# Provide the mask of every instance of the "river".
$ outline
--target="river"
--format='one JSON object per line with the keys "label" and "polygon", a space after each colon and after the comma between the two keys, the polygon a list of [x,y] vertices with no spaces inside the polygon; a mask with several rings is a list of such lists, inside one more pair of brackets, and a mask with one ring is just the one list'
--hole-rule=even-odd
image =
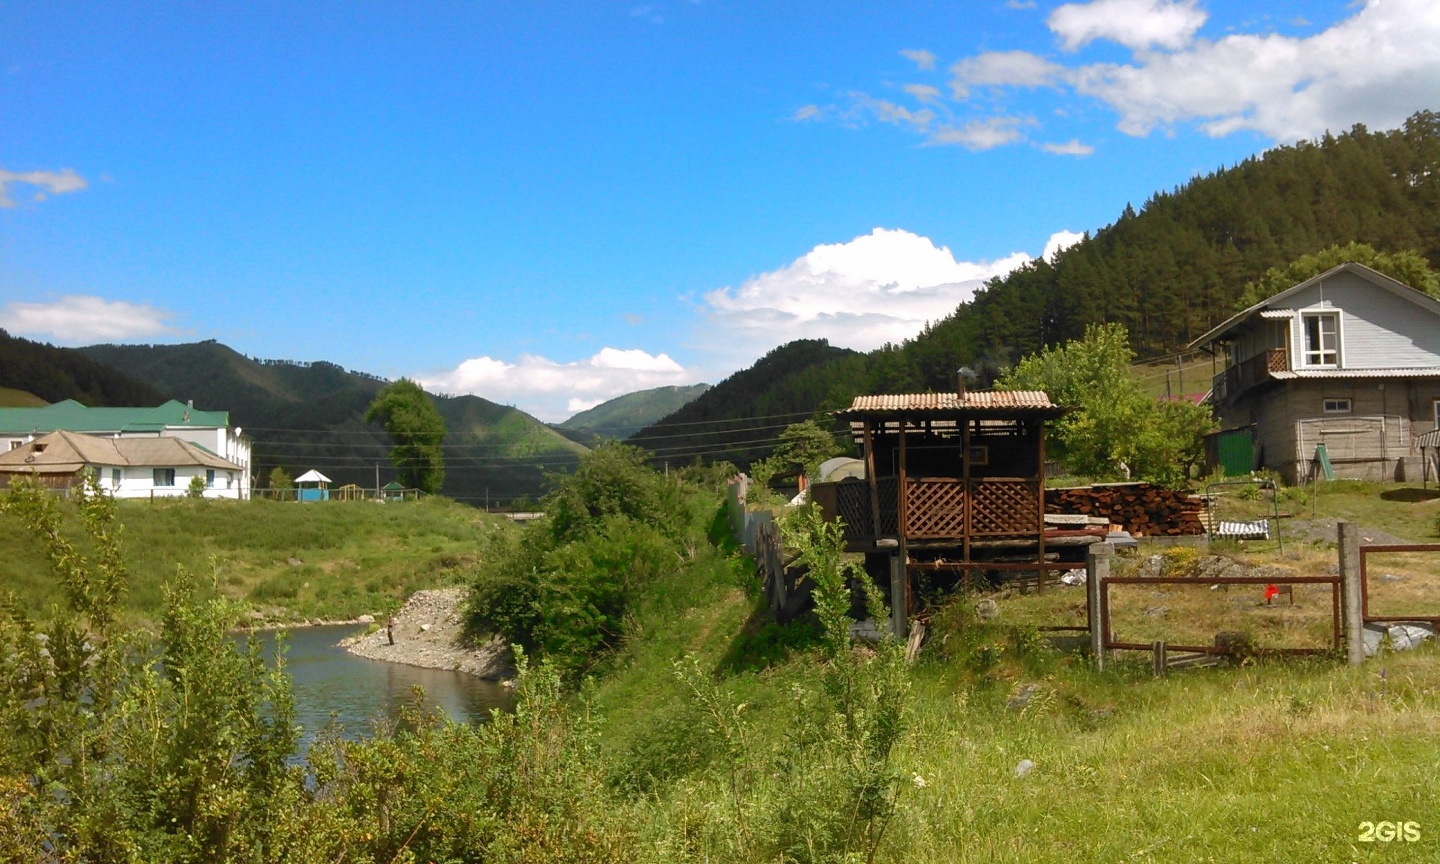
{"label": "river", "polygon": [[[286,662],[293,688],[297,723],[304,728],[302,748],[307,748],[311,740],[333,717],[340,723],[344,737],[352,739],[370,735],[376,718],[393,718],[413,697],[413,687],[423,687],[426,705],[440,708],[452,719],[463,722],[485,720],[494,708],[507,709],[512,705],[511,693],[496,683],[456,671],[427,669],[356,657],[336,645],[341,639],[363,628],[361,624],[296,628],[288,633]],[[262,640],[267,660],[274,662],[275,633],[262,631],[252,636]]]}

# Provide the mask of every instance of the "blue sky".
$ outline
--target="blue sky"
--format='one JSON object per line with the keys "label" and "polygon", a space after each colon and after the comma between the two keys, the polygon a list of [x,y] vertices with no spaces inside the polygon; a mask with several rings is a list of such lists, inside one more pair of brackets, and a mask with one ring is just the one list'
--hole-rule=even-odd
{"label": "blue sky", "polygon": [[905,338],[968,298],[978,282],[1111,222],[1124,206],[1270,147],[1356,124],[1391,129],[1416,110],[1440,108],[1440,5],[1426,0],[1239,3],[1198,0],[1096,0],[1092,2],[614,2],[72,3],[0,2],[0,328],[58,344],[219,340],[250,356],[329,361],[389,377],[414,376],[438,392],[471,392],[555,420],[614,395],[656,385],[715,381],[791,338],[820,335],[858,350]]}

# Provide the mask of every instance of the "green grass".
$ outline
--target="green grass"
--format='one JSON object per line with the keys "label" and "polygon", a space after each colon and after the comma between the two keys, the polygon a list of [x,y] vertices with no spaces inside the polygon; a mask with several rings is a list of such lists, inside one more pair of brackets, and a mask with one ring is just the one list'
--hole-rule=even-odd
{"label": "green grass", "polygon": [[[413,590],[465,582],[479,541],[489,532],[509,529],[504,520],[444,499],[434,498],[408,503],[338,502],[303,504],[259,500],[239,501],[174,499],[154,502],[119,502],[122,543],[131,578],[126,604],[129,617],[136,622],[155,622],[162,607],[162,583],[180,566],[196,574],[223,595],[239,600],[271,620],[346,619],[364,613],[379,614],[398,607]],[[39,546],[11,516],[0,514],[0,574],[6,587],[39,616],[64,599]],[[70,530],[78,531],[78,520],[69,519]]]}
{"label": "green grass", "polygon": [[0,387],[0,407],[44,407],[50,403],[27,391],[12,388]]}
{"label": "green grass", "polygon": [[[1440,654],[1435,644],[1349,668],[1333,657],[1262,661],[1151,677],[1148,656],[1123,655],[1101,673],[1086,656],[1051,650],[1016,618],[1021,610],[1083,620],[1082,588],[1011,597],[997,622],[981,626],[966,612],[972,599],[960,598],[934,619],[929,640],[911,671],[910,732],[897,758],[902,782],[899,809],[874,860],[889,862],[1235,862],[1426,862],[1440,860],[1440,788],[1432,782],[1440,764]],[[602,749],[620,805],[632,808],[632,820],[674,860],[704,860],[734,848],[705,844],[747,825],[759,831],[768,809],[789,796],[796,774],[784,764],[790,740],[807,734],[793,694],[817,686],[811,620],[776,626],[747,589],[749,564],[710,549],[663,588],[668,599],[639,611],[640,632],[600,674],[590,704],[604,717]],[[1418,540],[1433,539],[1434,518],[1399,487],[1340,483],[1319,495],[1319,515],[1346,518]],[[675,675],[675,665],[691,654],[745,729],[745,764],[761,767],[735,806],[728,790],[729,761],[712,721]],[[1303,551],[1251,556],[1259,562],[1301,568],[1325,566],[1336,554],[1328,544],[1309,544]],[[1362,822],[1418,822],[1420,840],[1361,843]],[[1246,609],[1270,620],[1276,632],[1304,641],[1316,635],[1288,620],[1291,610]],[[1024,709],[1006,704],[1026,684],[1038,688]],[[1421,563],[1396,561],[1386,567],[1424,579]],[[1184,611],[1186,601],[1143,596],[1138,604],[1172,603]],[[1036,763],[1032,774],[1014,776],[1022,758]],[[1195,602],[1205,604],[1226,593],[1206,591]]]}
{"label": "green grass", "polygon": [[1146,393],[1158,398],[1167,395],[1167,381],[1169,394],[1178,396],[1184,393],[1203,393],[1211,389],[1212,379],[1221,369],[1213,366],[1210,358],[1202,354],[1188,355],[1178,369],[1173,360],[1167,363],[1138,364],[1130,368],[1131,376],[1139,382]]}

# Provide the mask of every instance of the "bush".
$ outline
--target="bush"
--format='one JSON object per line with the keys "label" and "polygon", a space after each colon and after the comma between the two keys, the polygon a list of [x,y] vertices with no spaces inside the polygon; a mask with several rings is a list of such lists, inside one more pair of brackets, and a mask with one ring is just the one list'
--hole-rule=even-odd
{"label": "bush", "polygon": [[681,564],[687,551],[702,542],[704,529],[678,478],[667,478],[645,466],[637,449],[611,443],[599,446],[543,502],[547,516],[520,531],[493,538],[483,552],[469,599],[469,624],[473,630],[497,634],[550,661],[568,675],[589,668],[624,638],[632,608],[641,591]]}

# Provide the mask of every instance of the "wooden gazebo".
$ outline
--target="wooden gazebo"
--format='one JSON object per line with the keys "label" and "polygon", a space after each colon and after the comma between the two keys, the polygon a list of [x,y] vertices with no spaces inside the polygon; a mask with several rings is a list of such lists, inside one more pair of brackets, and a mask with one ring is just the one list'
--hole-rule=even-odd
{"label": "wooden gazebo", "polygon": [[[1040,391],[964,391],[958,392],[862,396],[836,415],[848,421],[855,440],[864,450],[865,477],[814,485],[812,495],[828,515],[844,519],[847,550],[866,553],[867,570],[880,582],[890,581],[892,603],[911,611],[911,576],[933,570],[966,576],[972,571],[1040,571],[1063,567],[1047,549],[1047,543],[1090,542],[1087,531],[1047,530],[1045,518],[1045,423],[1068,413]],[[896,630],[904,630],[905,616],[896,616]]]}

